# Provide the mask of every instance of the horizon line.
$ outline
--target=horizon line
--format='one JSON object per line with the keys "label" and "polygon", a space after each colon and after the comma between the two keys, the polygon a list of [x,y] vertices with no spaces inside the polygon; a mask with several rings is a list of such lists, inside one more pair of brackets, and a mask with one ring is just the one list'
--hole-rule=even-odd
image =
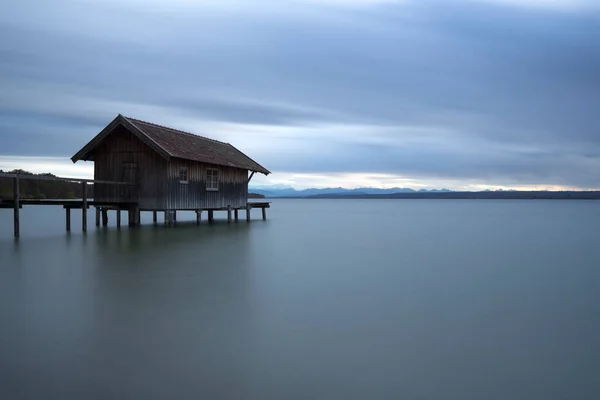
{"label": "horizon line", "polygon": [[[413,178],[405,176],[382,173],[351,172],[343,173],[323,173],[316,175],[312,173],[282,171],[273,173],[270,177],[264,178],[258,175],[250,182],[248,187],[257,190],[280,190],[291,189],[297,191],[311,190],[336,189],[350,191],[360,189],[390,190],[397,189],[408,189],[416,191],[423,189],[428,191],[437,190],[447,190],[455,192],[511,191],[578,191],[583,192],[600,191],[600,188],[543,183],[487,182],[483,181],[475,182],[471,179],[441,179]],[[8,172],[15,169],[21,169],[35,174],[50,173],[59,176],[88,179],[93,176],[93,163],[73,164],[66,158],[54,156],[17,156],[0,155],[0,168]],[[398,181],[393,183],[389,180]]]}

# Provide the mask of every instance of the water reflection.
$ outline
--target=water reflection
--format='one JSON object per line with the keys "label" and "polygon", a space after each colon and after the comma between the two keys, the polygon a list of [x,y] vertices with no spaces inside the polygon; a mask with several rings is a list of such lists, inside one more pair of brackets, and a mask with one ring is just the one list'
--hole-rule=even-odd
{"label": "water reflection", "polygon": [[[53,385],[68,387],[73,395],[87,393],[90,382],[99,385],[96,394],[101,397],[116,394],[101,388],[135,388],[138,395],[146,391],[149,396],[170,396],[173,387],[165,388],[154,378],[157,374],[169,381],[219,392],[241,380],[239,368],[244,365],[239,355],[244,332],[248,332],[248,282],[246,266],[251,255],[250,225],[214,223],[214,225],[197,227],[194,223],[179,223],[176,229],[148,225],[137,229],[102,229],[83,235],[66,235],[60,239],[30,239],[25,247],[18,242],[2,244],[3,266],[12,265],[18,273],[26,275],[20,278],[3,268],[3,282],[10,281],[13,286],[8,296],[13,306],[8,326],[22,326],[27,335],[22,336],[13,330],[6,341],[20,345],[8,350],[3,366],[15,372],[15,363],[20,359],[27,374],[42,377],[37,383],[41,389],[52,380]],[[30,351],[35,351],[35,361]]]}

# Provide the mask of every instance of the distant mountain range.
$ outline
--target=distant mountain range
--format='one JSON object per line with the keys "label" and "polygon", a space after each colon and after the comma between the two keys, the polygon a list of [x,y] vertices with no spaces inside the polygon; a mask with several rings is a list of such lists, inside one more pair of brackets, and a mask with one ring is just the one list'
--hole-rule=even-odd
{"label": "distant mountain range", "polygon": [[428,190],[424,189],[416,190],[409,188],[389,188],[385,189],[377,188],[366,188],[346,189],[341,187],[333,188],[312,188],[301,190],[297,190],[291,187],[277,186],[267,187],[269,186],[256,186],[249,189],[252,193],[262,194],[266,197],[307,197],[329,195],[333,195],[337,196],[342,195],[354,196],[365,195],[387,195],[399,193],[437,193],[452,192],[447,189],[436,189]]}
{"label": "distant mountain range", "polygon": [[428,190],[424,189],[416,190],[409,188],[392,188],[386,189],[370,188],[345,189],[340,187],[336,188],[329,188],[296,190],[290,187],[274,186],[255,186],[250,189],[251,192],[263,195],[268,198],[320,198],[339,199],[343,198],[366,199],[471,199],[566,199],[573,200],[577,199],[594,200],[600,200],[600,191],[540,191],[496,190],[487,190],[474,192],[454,191],[446,189],[436,189]]}

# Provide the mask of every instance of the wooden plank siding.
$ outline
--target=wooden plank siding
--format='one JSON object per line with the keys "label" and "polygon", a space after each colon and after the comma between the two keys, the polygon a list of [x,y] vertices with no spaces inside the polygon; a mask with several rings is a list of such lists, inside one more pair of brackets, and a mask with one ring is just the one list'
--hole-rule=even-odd
{"label": "wooden plank siding", "polygon": [[[168,191],[166,208],[184,210],[209,209],[226,209],[229,205],[233,208],[242,208],[246,206],[248,189],[248,170],[236,168],[219,166],[179,159],[175,159],[168,163],[167,179]],[[219,180],[218,191],[206,190],[207,169],[217,169]],[[188,183],[180,183],[180,171],[183,166],[187,168]]]}
{"label": "wooden plank siding", "polygon": [[95,164],[94,173],[94,179],[112,181],[135,181],[137,185],[129,187],[125,185],[96,184],[94,190],[95,201],[114,202],[137,202],[142,209],[164,209],[166,205],[165,195],[166,191],[166,171],[167,161],[147,145],[132,134],[124,126],[119,126],[93,151],[92,158]]}
{"label": "wooden plank siding", "polygon": [[[148,145],[142,141],[123,126],[117,126],[90,154],[89,159],[95,162],[94,180],[125,182],[135,182],[136,186],[106,184],[100,183],[94,185],[95,202],[120,203],[137,203],[141,210],[187,210],[226,209],[230,205],[232,209],[245,208],[248,200],[248,169],[220,166],[172,157],[169,162]],[[218,169],[218,190],[206,190],[207,169]],[[180,178],[181,167],[187,168],[187,183],[181,183]]]}

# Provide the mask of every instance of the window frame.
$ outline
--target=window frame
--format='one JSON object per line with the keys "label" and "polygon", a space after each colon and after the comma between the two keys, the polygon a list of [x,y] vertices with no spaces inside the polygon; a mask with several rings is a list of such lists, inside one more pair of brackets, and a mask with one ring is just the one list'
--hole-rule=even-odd
{"label": "window frame", "polygon": [[127,182],[136,183],[138,179],[137,180],[137,175],[138,167],[137,162],[129,161],[124,161],[122,164],[122,168],[121,172],[122,176],[122,180],[123,182]]}
{"label": "window frame", "polygon": [[[219,191],[219,169],[215,168],[207,168],[206,171],[206,191]],[[209,173],[212,178],[209,181]],[[216,179],[214,178],[216,175]]]}
{"label": "window frame", "polygon": [[[179,171],[179,183],[182,184],[188,184],[189,182],[189,171],[187,166],[180,166]],[[184,173],[185,175],[185,180],[182,179],[182,174]]]}

